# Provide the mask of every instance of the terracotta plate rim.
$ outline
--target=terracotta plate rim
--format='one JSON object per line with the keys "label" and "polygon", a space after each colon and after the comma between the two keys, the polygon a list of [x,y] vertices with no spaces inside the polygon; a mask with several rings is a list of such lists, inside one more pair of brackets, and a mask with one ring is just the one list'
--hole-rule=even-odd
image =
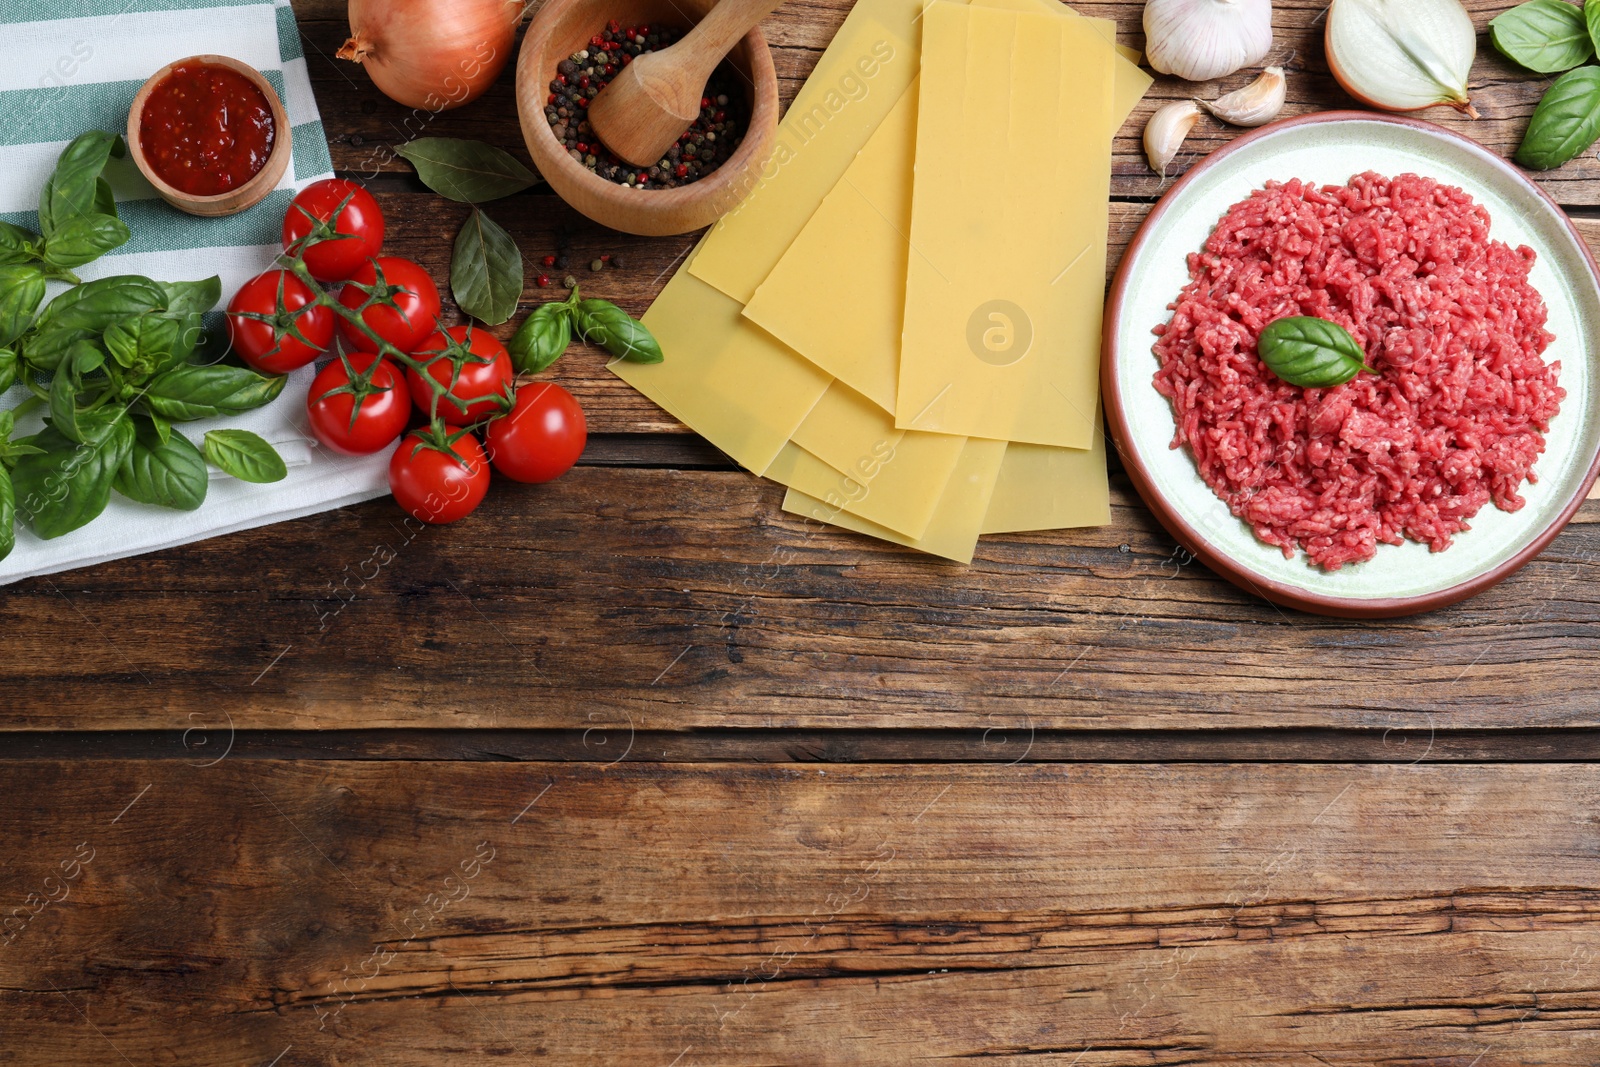
{"label": "terracotta plate rim", "polygon": [[1600,291],[1600,271],[1586,243],[1560,205],[1515,166],[1468,137],[1421,119],[1362,111],[1344,110],[1310,114],[1275,122],[1230,141],[1190,169],[1155,205],[1126,249],[1114,277],[1104,319],[1101,370],[1106,417],[1117,452],[1137,492],[1169,534],[1215,572],[1241,588],[1273,602],[1312,613],[1347,618],[1388,618],[1440,609],[1480,593],[1510,576],[1537,556],[1561,532],[1584,502],[1600,470],[1600,446],[1593,450],[1581,488],[1548,525],[1511,557],[1458,584],[1421,595],[1393,598],[1353,598],[1321,594],[1266,578],[1218,548],[1180,514],[1159,492],[1137,449],[1132,446],[1116,369],[1119,352],[1118,324],[1126,291],[1130,265],[1136,262],[1147,240],[1188,185],[1242,146],[1292,127],[1352,121],[1390,123],[1448,139],[1520,183],[1556,210],[1589,270],[1590,284]]}

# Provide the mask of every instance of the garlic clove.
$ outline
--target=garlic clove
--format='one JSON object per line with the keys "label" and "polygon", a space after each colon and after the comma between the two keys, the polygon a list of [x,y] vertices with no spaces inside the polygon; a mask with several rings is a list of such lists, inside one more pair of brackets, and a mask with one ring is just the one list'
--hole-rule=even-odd
{"label": "garlic clove", "polygon": [[1388,111],[1415,111],[1445,103],[1475,118],[1479,117],[1468,96],[1468,78],[1476,50],[1476,33],[1470,15],[1458,0],[1333,0],[1328,12],[1325,40],[1330,69],[1341,86],[1361,103]]}
{"label": "garlic clove", "polygon": [[1275,66],[1267,68],[1250,84],[1210,102],[1200,100],[1196,101],[1214,116],[1233,125],[1244,127],[1259,126],[1271,121],[1281,112],[1286,102],[1286,78],[1282,67]]}
{"label": "garlic clove", "polygon": [[1167,168],[1175,157],[1183,141],[1201,116],[1201,108],[1192,99],[1168,103],[1154,113],[1146,124],[1143,135],[1143,143],[1150,166],[1165,180]]}
{"label": "garlic clove", "polygon": [[1273,45],[1271,0],[1147,0],[1143,14],[1147,59],[1155,70],[1195,82],[1221,77],[1262,61]]}

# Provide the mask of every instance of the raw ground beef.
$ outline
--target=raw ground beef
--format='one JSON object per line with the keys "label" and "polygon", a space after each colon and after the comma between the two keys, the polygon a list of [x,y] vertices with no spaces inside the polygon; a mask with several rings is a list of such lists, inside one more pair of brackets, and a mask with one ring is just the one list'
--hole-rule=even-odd
{"label": "raw ground beef", "polygon": [[[1173,446],[1188,445],[1204,480],[1257,537],[1291,556],[1296,545],[1328,571],[1373,557],[1378,543],[1401,544],[1406,537],[1441,551],[1488,500],[1511,512],[1525,503],[1516,491],[1545,447],[1543,435],[1565,394],[1556,383],[1560,363],[1544,363],[1546,306],[1527,278],[1535,252],[1489,240],[1489,214],[1462,190],[1410,173],[1393,179],[1366,172],[1342,187],[1272,182],[1229,210],[1199,253],[1189,255],[1190,281],[1173,305],[1171,322],[1157,328],[1155,388],[1172,402],[1177,428]],[[1256,356],[1256,337],[1274,319],[1300,315],[1322,317],[1348,329],[1377,371],[1330,389],[1303,389],[1276,378]]]}

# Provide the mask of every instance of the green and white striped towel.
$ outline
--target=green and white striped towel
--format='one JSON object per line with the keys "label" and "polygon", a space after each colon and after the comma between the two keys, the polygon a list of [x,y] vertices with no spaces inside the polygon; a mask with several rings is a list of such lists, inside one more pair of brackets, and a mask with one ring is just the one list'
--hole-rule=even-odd
{"label": "green and white striped towel", "polygon": [[[165,281],[197,280],[219,274],[225,300],[247,279],[270,266],[279,249],[282,218],[297,188],[331,174],[331,158],[310,84],[293,11],[286,0],[0,0],[0,218],[36,230],[39,192],[66,143],[88,129],[123,132],[133,97],[150,74],[171,61],[197,54],[222,54],[247,62],[265,74],[282,98],[292,125],[293,160],[278,188],[258,207],[224,219],[198,219],[169,208],[126,160],[107,169],[122,216],[133,233],[130,243],[77,272],[85,279],[133,273]],[[295,373],[279,400],[248,415],[181,427],[197,444],[207,429],[223,425],[253,430],[276,445],[290,467],[287,479],[268,485],[246,484],[215,473],[206,500],[197,511],[181,512],[137,503],[115,495],[103,516],[73,533],[45,542],[21,528],[13,554],[0,563],[0,583],[138,554],[351,504],[386,493],[386,456],[346,458],[318,448],[306,430],[304,399],[314,372],[309,367]],[[13,407],[29,394],[20,385],[0,400],[0,409]],[[19,435],[38,426],[38,415],[23,420]]]}

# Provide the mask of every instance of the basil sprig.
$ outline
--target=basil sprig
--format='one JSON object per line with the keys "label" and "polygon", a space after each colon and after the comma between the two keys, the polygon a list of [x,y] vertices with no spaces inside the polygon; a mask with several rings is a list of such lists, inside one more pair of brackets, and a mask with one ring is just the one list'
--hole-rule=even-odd
{"label": "basil sprig", "polygon": [[530,314],[507,346],[515,367],[521,373],[535,374],[545,370],[564,354],[572,339],[571,317],[567,304],[558,302],[541,305]]}
{"label": "basil sprig", "polygon": [[1585,9],[1562,0],[1528,0],[1489,21],[1491,40],[1499,52],[1527,69],[1542,73],[1558,73],[1578,66],[1595,56],[1595,45],[1591,39]]}
{"label": "basil sprig", "polygon": [[1365,361],[1365,352],[1344,328],[1335,323],[1315,317],[1298,316],[1281,318],[1268,325],[1257,338],[1258,356],[1276,376],[1291,384],[1307,388],[1328,388],[1348,382],[1364,370],[1376,373]]}
{"label": "basil sprig", "polygon": [[1498,51],[1526,68],[1543,73],[1565,72],[1548,87],[1536,108],[1514,160],[1532,170],[1552,170],[1574,158],[1600,138],[1600,67],[1580,65],[1594,58],[1600,48],[1600,1],[1576,5],[1559,0],[1527,0],[1490,21],[1491,38]]}
{"label": "basil sprig", "polygon": [[545,370],[564,353],[574,335],[625,361],[646,364],[661,363],[664,357],[658,341],[643,324],[609,301],[582,297],[575,286],[567,300],[543,305],[529,315],[507,346],[513,362],[519,372],[532,374]]}
{"label": "basil sprig", "polygon": [[[221,299],[220,279],[167,283],[124,274],[79,285],[70,271],[129,239],[102,171],[108,160],[123,153],[120,138],[93,130],[73,141],[64,151],[40,198],[39,234],[0,222],[0,393],[22,381],[34,395],[23,406],[47,411],[43,431],[13,441],[17,411],[0,412],[0,559],[14,548],[16,519],[24,520],[39,537],[54,538],[83,527],[104,512],[113,489],[138,502],[185,510],[201,506],[209,482],[205,456],[226,472],[253,482],[282,477],[283,461],[265,440],[241,431],[211,431],[205,455],[171,423],[245,412],[270,402],[281,393],[287,380],[228,364],[190,362],[203,337],[202,317]],[[46,279],[69,281],[73,286],[44,305]]]}

